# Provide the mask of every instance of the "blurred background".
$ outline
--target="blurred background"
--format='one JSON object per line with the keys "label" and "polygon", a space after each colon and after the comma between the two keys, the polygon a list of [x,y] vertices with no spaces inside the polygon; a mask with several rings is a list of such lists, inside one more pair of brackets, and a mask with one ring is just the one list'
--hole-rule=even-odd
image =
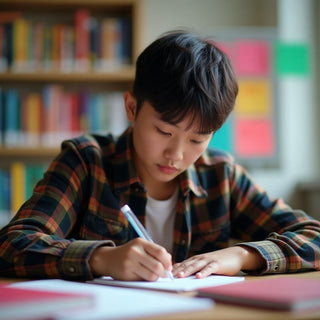
{"label": "blurred background", "polygon": [[131,87],[134,76],[134,62],[140,51],[164,32],[175,29],[188,29],[211,39],[230,57],[238,77],[240,90],[234,111],[209,145],[230,152],[250,173],[256,181],[273,197],[281,197],[292,206],[301,208],[320,220],[320,102],[320,0],[83,0],[0,0],[0,225],[9,219],[32,193],[32,188],[41,177],[48,164],[59,151],[59,146],[64,139],[87,132],[104,133],[110,131],[117,135],[128,125],[123,111],[122,92]]}

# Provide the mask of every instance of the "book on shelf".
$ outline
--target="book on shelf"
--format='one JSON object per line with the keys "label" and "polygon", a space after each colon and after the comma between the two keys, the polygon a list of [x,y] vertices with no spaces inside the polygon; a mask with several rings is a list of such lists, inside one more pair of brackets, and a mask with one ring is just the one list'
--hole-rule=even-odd
{"label": "book on shelf", "polygon": [[131,20],[124,15],[111,16],[100,18],[94,17],[88,9],[75,9],[72,21],[68,23],[64,21],[51,23],[24,17],[21,12],[6,12],[0,14],[0,72],[11,70],[15,72],[33,72],[40,71],[85,72],[91,70],[100,71],[107,71],[131,63],[132,39],[132,33]]}
{"label": "book on shelf", "polygon": [[76,66],[75,67],[76,70],[85,71],[89,69],[90,55],[90,29],[89,31],[90,25],[90,14],[89,10],[84,9],[80,9],[75,12],[75,62]]}
{"label": "book on shelf", "polygon": [[0,34],[1,32],[0,41],[0,72],[4,72],[12,65],[13,57],[13,22],[18,19],[22,18],[22,13],[19,11],[0,11]]}
{"label": "book on shelf", "polygon": [[41,95],[38,93],[29,93],[24,96],[22,100],[21,109],[21,120],[22,144],[25,146],[36,146],[40,144],[40,138],[42,117],[41,110]]}
{"label": "book on shelf", "polygon": [[11,164],[11,208],[12,212],[16,212],[18,211],[20,207],[26,199],[26,186],[25,171],[24,164],[21,162],[15,162]]}
{"label": "book on shelf", "polygon": [[11,211],[10,186],[11,185],[10,180],[10,175],[9,171],[0,169],[0,227],[4,225],[11,219],[12,215]]}
{"label": "book on shelf", "polygon": [[2,117],[4,118],[4,128],[3,136],[4,144],[9,147],[20,145],[21,139],[21,121],[20,114],[21,104],[19,95],[16,89],[10,89],[3,94],[4,98],[4,104],[3,113]]}
{"label": "book on shelf", "polygon": [[13,70],[16,71],[22,70],[23,71],[28,70],[28,34],[30,31],[30,22],[23,18],[17,18],[13,23],[13,62],[14,60],[13,66]]}
{"label": "book on shelf", "polygon": [[55,313],[69,310],[82,309],[84,310],[93,308],[94,304],[94,297],[90,294],[61,291],[50,291],[43,289],[17,288],[4,284],[0,284],[0,319],[16,319],[14,320],[23,319],[55,319]]}
{"label": "book on shelf", "polygon": [[211,298],[218,302],[249,306],[252,307],[288,311],[297,312],[311,310],[320,310],[320,280],[316,280],[288,277],[279,279],[273,278],[262,278],[258,280],[249,280],[239,283],[230,284],[218,287],[214,287],[202,288],[198,290],[198,296]]}

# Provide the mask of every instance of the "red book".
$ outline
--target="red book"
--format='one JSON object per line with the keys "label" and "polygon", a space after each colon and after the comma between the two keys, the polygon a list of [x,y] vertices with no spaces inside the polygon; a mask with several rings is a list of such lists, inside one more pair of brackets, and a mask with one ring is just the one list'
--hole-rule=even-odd
{"label": "red book", "polygon": [[88,71],[89,67],[90,57],[90,32],[89,28],[90,18],[90,11],[83,9],[78,9],[75,13],[75,48],[76,70],[79,71]]}
{"label": "red book", "polygon": [[198,295],[204,297],[209,297],[218,302],[236,304],[269,309],[291,311],[320,310],[320,280],[284,277],[285,278],[277,278],[253,280],[248,280],[243,282],[213,287],[209,287],[198,290]]}
{"label": "red book", "polygon": [[86,294],[76,294],[30,289],[15,288],[10,286],[0,285],[0,319],[49,319],[54,317],[55,312],[68,309],[92,307],[94,302],[93,296]]}

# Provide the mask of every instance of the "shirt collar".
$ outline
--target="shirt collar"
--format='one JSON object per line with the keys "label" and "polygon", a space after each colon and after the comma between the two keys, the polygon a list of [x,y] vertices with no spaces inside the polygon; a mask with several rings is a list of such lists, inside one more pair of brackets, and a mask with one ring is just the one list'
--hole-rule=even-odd
{"label": "shirt collar", "polygon": [[207,193],[202,186],[197,172],[196,170],[196,166],[195,165],[191,165],[187,170],[180,175],[180,187],[182,191],[182,194],[186,197],[190,191],[194,193],[194,195],[198,197],[203,198],[207,196]]}

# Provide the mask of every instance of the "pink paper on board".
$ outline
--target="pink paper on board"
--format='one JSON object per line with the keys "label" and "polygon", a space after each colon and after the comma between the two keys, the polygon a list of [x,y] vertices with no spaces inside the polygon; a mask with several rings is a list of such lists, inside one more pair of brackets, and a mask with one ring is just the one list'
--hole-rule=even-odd
{"label": "pink paper on board", "polygon": [[269,43],[267,41],[259,40],[243,40],[235,42],[234,47],[235,52],[233,61],[236,73],[240,76],[267,76],[270,71],[270,51],[271,51]]}
{"label": "pink paper on board", "polygon": [[235,151],[238,156],[243,157],[268,157],[272,156],[275,152],[275,145],[274,138],[273,125],[271,119],[257,119],[241,118],[235,120]]}

